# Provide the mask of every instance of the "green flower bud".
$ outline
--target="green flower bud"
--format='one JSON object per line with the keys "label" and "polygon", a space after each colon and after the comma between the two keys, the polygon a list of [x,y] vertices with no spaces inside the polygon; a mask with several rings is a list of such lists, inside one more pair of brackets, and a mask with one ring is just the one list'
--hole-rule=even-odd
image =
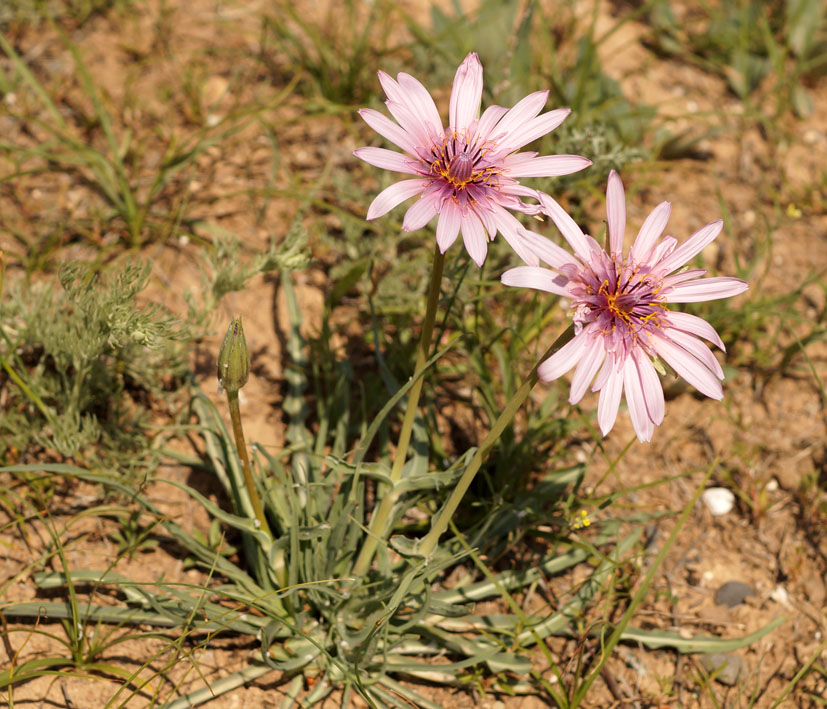
{"label": "green flower bud", "polygon": [[224,339],[218,357],[218,378],[220,386],[232,393],[238,391],[248,380],[250,368],[250,358],[243,330],[241,318],[232,320]]}

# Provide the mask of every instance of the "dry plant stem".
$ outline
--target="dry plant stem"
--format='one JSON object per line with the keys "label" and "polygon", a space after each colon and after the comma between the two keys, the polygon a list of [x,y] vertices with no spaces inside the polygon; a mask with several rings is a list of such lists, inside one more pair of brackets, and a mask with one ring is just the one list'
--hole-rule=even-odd
{"label": "dry plant stem", "polygon": [[227,391],[227,398],[236,445],[242,462],[242,469],[248,494],[252,505],[255,516],[260,528],[265,532],[270,533],[262,505],[254,483],[241,420],[238,391]]}
{"label": "dry plant stem", "polygon": [[[418,402],[425,377],[420,377],[410,389],[407,405],[390,475],[391,488],[385,492],[379,506],[372,516],[367,537],[355,564],[353,573],[356,578],[363,576],[369,567],[379,541],[386,538],[388,524],[397,496],[393,488],[401,478],[408,451],[412,430],[418,407]],[[428,360],[438,304],[445,257],[435,245],[432,271],[426,311],[414,371],[419,372]]]}
{"label": "dry plant stem", "polygon": [[574,330],[573,325],[567,328],[541,357],[520,388],[508,403],[472,458],[445,504],[433,519],[430,531],[418,544],[417,552],[426,558],[432,555],[438,544],[439,538],[446,529],[461,501],[491,448],[497,441],[506,427],[512,420],[538,381],[537,367],[573,338]]}

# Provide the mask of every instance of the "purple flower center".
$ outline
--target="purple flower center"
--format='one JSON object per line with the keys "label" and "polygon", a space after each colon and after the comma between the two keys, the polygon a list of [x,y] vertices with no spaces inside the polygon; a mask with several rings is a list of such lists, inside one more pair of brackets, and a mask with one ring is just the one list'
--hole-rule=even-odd
{"label": "purple flower center", "polygon": [[429,155],[424,159],[429,165],[429,174],[452,186],[455,194],[465,189],[470,185],[480,185],[488,182],[500,172],[486,159],[492,147],[486,143],[479,144],[469,142],[466,137],[453,131],[446,131],[441,144],[434,144]]}
{"label": "purple flower center", "polygon": [[600,332],[605,336],[621,337],[631,345],[633,341],[645,346],[647,338],[641,343],[638,339],[645,333],[660,329],[664,323],[664,317],[668,311],[665,302],[659,294],[662,287],[662,279],[651,274],[646,264],[634,264],[629,259],[619,264],[611,260],[608,255],[603,254],[603,258],[579,274],[580,285],[574,292],[576,313],[575,318],[583,325],[596,321]]}
{"label": "purple flower center", "polygon": [[468,153],[462,152],[454,156],[451,160],[448,166],[448,179],[455,184],[465,184],[471,177],[473,170],[473,161]]}

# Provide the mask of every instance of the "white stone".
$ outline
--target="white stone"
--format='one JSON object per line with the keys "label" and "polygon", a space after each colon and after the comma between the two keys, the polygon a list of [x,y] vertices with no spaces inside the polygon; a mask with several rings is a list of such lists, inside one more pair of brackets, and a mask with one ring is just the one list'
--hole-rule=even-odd
{"label": "white stone", "polygon": [[721,516],[730,512],[734,506],[735,498],[734,494],[728,489],[720,487],[713,487],[705,490],[701,497],[702,500],[713,516]]}

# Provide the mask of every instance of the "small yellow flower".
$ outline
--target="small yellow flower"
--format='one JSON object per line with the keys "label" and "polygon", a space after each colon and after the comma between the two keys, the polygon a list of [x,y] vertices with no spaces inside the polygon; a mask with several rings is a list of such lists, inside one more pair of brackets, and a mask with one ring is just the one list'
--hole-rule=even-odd
{"label": "small yellow flower", "polygon": [[787,216],[794,219],[798,219],[802,216],[802,212],[794,203],[790,203],[787,207],[786,212]]}
{"label": "small yellow flower", "polygon": [[575,530],[585,528],[590,526],[591,522],[588,513],[585,509],[581,509],[578,515],[573,515],[570,521],[571,528]]}

